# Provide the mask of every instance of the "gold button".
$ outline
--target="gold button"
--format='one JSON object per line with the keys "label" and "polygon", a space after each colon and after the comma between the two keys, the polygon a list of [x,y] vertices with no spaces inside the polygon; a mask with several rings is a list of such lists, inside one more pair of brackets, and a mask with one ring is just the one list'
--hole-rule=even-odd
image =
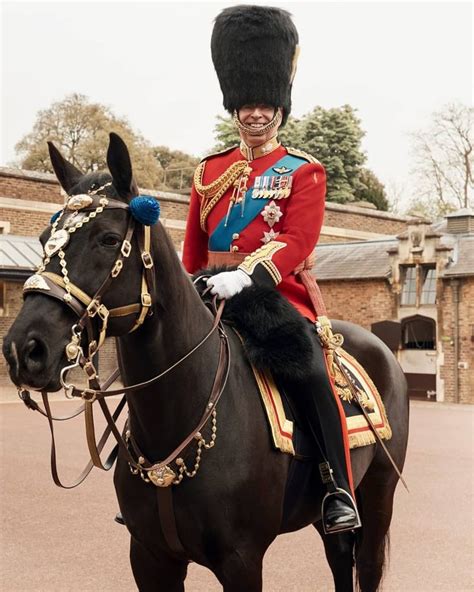
{"label": "gold button", "polygon": [[236,245],[233,245],[231,250],[234,252],[237,252],[239,249],[240,248]]}
{"label": "gold button", "polygon": [[240,237],[239,233],[235,233],[232,235],[232,239],[234,240],[238,240]]}

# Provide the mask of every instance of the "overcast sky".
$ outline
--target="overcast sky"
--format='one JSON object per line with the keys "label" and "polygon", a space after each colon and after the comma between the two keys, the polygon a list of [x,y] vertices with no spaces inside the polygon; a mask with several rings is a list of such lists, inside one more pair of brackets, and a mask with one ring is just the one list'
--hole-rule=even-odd
{"label": "overcast sky", "polygon": [[[37,112],[73,92],[85,94],[92,100],[108,105],[116,115],[127,117],[134,129],[141,132],[150,142],[201,155],[214,144],[213,132],[216,114],[224,114],[221,94],[211,60],[209,47],[213,20],[221,9],[239,2],[69,2],[2,2],[2,136],[0,165],[5,165],[15,159],[14,144],[32,128]],[[301,52],[293,90],[293,114],[300,117],[318,104],[330,109],[347,103],[358,109],[366,135],[363,144],[368,156],[368,164],[386,185],[405,187],[406,196],[410,191],[410,144],[408,133],[427,124],[431,113],[451,101],[472,102],[472,5],[467,2],[281,2],[271,1],[255,3],[279,6],[291,12],[299,32]]]}

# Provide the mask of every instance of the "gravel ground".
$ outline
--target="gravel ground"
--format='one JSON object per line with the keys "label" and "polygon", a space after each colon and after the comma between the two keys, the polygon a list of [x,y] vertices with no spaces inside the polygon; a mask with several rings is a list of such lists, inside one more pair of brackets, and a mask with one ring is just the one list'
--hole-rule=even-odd
{"label": "gravel ground", "polygon": [[[128,562],[128,537],[126,529],[114,523],[113,518],[117,507],[110,474],[94,472],[82,486],[72,491],[64,491],[55,487],[49,474],[49,436],[46,420],[15,402],[9,402],[15,393],[2,391],[0,397],[0,448],[1,455],[0,532],[1,591],[8,592],[115,592],[136,590]],[[474,590],[473,575],[473,407],[414,402],[411,407],[411,433],[405,473],[411,492],[398,487],[391,532],[391,558],[383,588],[387,592],[465,592]],[[264,592],[332,591],[332,579],[324,557],[321,540],[311,527],[295,533],[278,537],[267,553],[264,566]],[[60,432],[60,462],[65,479],[77,473],[86,459],[82,420],[76,420]],[[212,592],[222,590],[213,575],[199,565],[191,565],[186,583],[186,592]],[[77,403],[57,403],[59,412],[65,413]]]}

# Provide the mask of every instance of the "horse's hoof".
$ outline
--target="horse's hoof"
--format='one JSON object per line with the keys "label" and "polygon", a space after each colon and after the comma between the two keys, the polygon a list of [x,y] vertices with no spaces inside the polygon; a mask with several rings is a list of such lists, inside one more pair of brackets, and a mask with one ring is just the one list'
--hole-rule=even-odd
{"label": "horse's hoof", "polygon": [[125,525],[125,522],[123,517],[121,513],[119,511],[115,516],[114,521],[121,525]]}

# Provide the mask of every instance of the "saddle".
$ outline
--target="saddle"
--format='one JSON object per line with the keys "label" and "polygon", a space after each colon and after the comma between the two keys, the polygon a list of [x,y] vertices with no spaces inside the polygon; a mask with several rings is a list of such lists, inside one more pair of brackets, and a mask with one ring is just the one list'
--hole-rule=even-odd
{"label": "saddle", "polygon": [[[232,327],[239,337],[252,368],[266,412],[274,447],[289,454],[295,454],[293,442],[293,426],[291,405],[279,386],[282,382],[302,380],[312,359],[312,341],[315,337],[313,324],[306,319],[274,288],[251,285],[226,302],[222,318],[224,322]],[[334,384],[345,411],[350,447],[354,448],[375,443],[376,438],[365,416],[366,414],[382,439],[390,439],[392,434],[383,403],[375,385],[359,362],[339,346],[337,350],[339,364],[334,364]],[[207,286],[205,280],[212,275],[233,269],[226,266],[217,266],[201,270],[194,275],[194,284],[204,300],[211,300],[211,296],[205,293]],[[358,394],[358,402],[354,401],[354,389]]]}

